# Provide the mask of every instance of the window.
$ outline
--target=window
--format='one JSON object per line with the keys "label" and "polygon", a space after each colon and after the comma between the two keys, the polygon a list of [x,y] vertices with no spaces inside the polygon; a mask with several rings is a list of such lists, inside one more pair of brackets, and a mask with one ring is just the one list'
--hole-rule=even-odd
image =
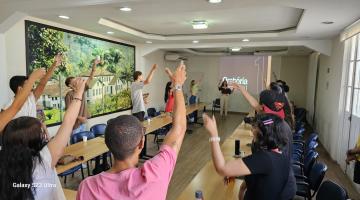
{"label": "window", "polygon": [[[347,94],[351,94],[352,93],[354,95],[347,95],[346,100],[346,111],[350,113],[350,109],[352,109],[352,114],[356,116],[360,117],[360,34],[357,34],[350,39],[349,38],[348,43],[350,50],[349,62],[348,69],[348,77],[347,90]],[[350,107],[352,104],[352,108]]]}

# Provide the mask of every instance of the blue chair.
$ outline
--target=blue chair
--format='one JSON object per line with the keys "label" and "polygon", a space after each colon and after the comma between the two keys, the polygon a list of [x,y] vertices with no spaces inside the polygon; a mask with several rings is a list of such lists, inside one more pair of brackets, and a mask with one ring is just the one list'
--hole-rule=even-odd
{"label": "blue chair", "polygon": [[[154,134],[154,143],[158,144],[157,145],[158,150],[160,146],[161,145],[159,144],[163,142],[163,139],[160,139],[159,136],[163,136],[166,135],[169,130],[169,126],[166,126],[157,130],[150,134]],[[155,108],[148,108],[147,111],[148,118],[152,118],[160,115],[160,112],[157,112]]]}
{"label": "blue chair", "polygon": [[102,136],[105,134],[105,130],[107,125],[105,124],[95,124],[97,125],[93,125],[90,129],[90,131],[94,133],[95,137]]}
{"label": "blue chair", "polygon": [[316,200],[346,200],[348,199],[348,195],[346,190],[342,187],[334,182],[329,180],[327,180],[322,183],[318,191],[316,196]]}
{"label": "blue chair", "polygon": [[310,171],[315,163],[319,155],[316,151],[312,150],[305,156],[304,161],[304,163],[303,163],[296,161],[293,163],[294,167],[293,166],[295,176],[303,176],[308,177],[310,172]]}
{"label": "blue chair", "polygon": [[[97,125],[93,125],[90,129],[90,131],[94,133],[95,137],[100,137],[104,136],[107,125],[105,124],[95,124]],[[106,157],[108,156],[109,156],[110,162],[110,166],[112,166],[112,159],[111,152],[107,152]],[[105,159],[106,160],[108,158],[105,158]]]}
{"label": "blue chair", "polygon": [[[95,138],[94,134],[92,132],[88,131],[84,131],[82,132],[76,133],[72,135],[71,134],[70,143],[73,144],[83,141],[83,136],[87,136],[88,140]],[[82,179],[85,179],[83,170],[82,165],[78,165],[78,166],[72,168],[58,175],[58,176],[62,177],[66,177],[64,179],[64,184],[66,184],[67,176],[71,174],[73,176],[75,175],[73,174],[79,170],[81,170]],[[90,176],[90,174],[89,163],[87,162],[88,175]]]}
{"label": "blue chair", "polygon": [[296,195],[299,196],[304,197],[304,199],[309,199],[311,200],[318,190],[327,170],[327,166],[323,163],[315,163],[311,170],[308,178],[304,177],[301,181],[297,177],[297,190]]}

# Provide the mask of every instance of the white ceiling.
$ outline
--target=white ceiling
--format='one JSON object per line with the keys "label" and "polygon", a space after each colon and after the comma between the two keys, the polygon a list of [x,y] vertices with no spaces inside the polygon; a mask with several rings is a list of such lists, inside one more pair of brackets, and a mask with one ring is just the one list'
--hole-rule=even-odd
{"label": "white ceiling", "polygon": [[[146,41],[146,37],[137,36],[121,29],[117,30],[98,24],[99,18],[109,19],[120,25],[124,25],[135,31],[139,31],[145,34],[150,33],[164,36],[164,40],[153,40],[154,43],[188,43],[191,38],[197,38],[201,43],[228,42],[237,42],[247,36],[253,41],[268,41],[312,39],[326,39],[334,37],[344,28],[360,18],[360,0],[239,0],[223,0],[223,3],[214,5],[209,3],[205,0],[60,0],[0,0],[0,24],[17,11],[39,18],[52,21],[98,33],[103,34],[110,30],[115,32],[114,36],[126,40],[137,43],[142,43]],[[209,28],[205,30],[192,30],[190,21],[196,19],[204,19],[209,21]],[[130,6],[134,11],[127,13],[118,11],[121,6]],[[58,15],[70,15],[70,20],[59,19]],[[321,24],[322,21],[333,21],[336,23],[329,25]],[[238,35],[234,34],[250,32],[249,34]],[[181,38],[178,34],[189,36]],[[279,31],[282,29],[291,29],[286,31]],[[215,33],[221,37],[214,37]],[[263,34],[268,31],[272,33]]]}

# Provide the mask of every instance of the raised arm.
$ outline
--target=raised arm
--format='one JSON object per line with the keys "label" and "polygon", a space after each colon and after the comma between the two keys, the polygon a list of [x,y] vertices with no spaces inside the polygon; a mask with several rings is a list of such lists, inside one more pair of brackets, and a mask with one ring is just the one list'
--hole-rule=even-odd
{"label": "raised arm", "polygon": [[[178,154],[180,150],[184,137],[186,130],[187,123],[186,120],[186,111],[184,98],[183,91],[181,90],[176,89],[174,92],[174,96],[175,100],[174,108],[173,125],[171,129],[166,136],[164,140],[164,144],[169,146],[175,150],[176,154]],[[175,74],[172,76],[172,80],[175,87],[178,86],[182,86],[184,83],[186,79],[186,69],[185,65],[180,65],[176,70]]]}
{"label": "raised arm", "polygon": [[218,132],[215,117],[210,118],[207,114],[203,114],[204,124],[209,134],[213,140],[211,142],[211,150],[213,163],[216,170],[219,175],[224,176],[231,177],[238,176],[242,176],[251,174],[250,170],[248,168],[241,159],[233,160],[226,162],[220,147],[219,140],[215,139],[218,138]]}
{"label": "raised arm", "polygon": [[89,86],[93,79],[96,71],[96,66],[101,62],[100,60],[96,58],[94,61],[91,72],[88,79],[87,78],[86,85]]}
{"label": "raised arm", "polygon": [[0,113],[0,134],[2,134],[2,131],[9,121],[13,120],[12,119],[21,108],[30,94],[32,90],[32,88],[35,82],[43,77],[46,71],[42,68],[33,72],[29,77],[29,78],[24,85],[21,91],[16,95],[14,100],[12,104],[8,108],[1,112]]}
{"label": "raised arm", "polygon": [[54,138],[48,143],[48,147],[52,158],[52,167],[55,167],[56,164],[62,155],[71,135],[74,124],[78,116],[79,111],[81,106],[81,101],[85,100],[83,99],[82,98],[83,94],[86,83],[86,81],[78,77],[74,85],[75,89],[74,99],[72,101],[68,107],[65,113],[63,122],[62,123]]}
{"label": "raised arm", "polygon": [[170,80],[172,80],[173,76],[173,74],[169,68],[165,68],[165,71],[169,77]]}
{"label": "raised arm", "polygon": [[152,67],[152,68],[145,81],[144,82],[145,85],[149,84],[152,80],[154,73],[157,67],[157,64],[154,64]]}
{"label": "raised arm", "polygon": [[36,100],[38,100],[42,94],[44,90],[49,79],[50,79],[54,72],[57,67],[61,65],[62,59],[62,54],[57,54],[54,59],[54,61],[50,67],[49,66],[48,70],[43,78],[42,78],[37,86],[33,92]]}
{"label": "raised arm", "polygon": [[236,89],[237,89],[241,92],[244,97],[249,103],[257,112],[261,112],[262,108],[257,99],[256,99],[241,85],[234,83],[232,83],[231,86],[232,86]]}

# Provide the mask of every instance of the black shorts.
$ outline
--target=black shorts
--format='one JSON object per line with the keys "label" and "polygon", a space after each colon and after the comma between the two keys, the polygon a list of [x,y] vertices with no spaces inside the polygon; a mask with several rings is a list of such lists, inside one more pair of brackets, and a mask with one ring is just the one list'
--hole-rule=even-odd
{"label": "black shorts", "polygon": [[355,163],[354,170],[354,174],[353,181],[358,184],[360,184],[360,161],[356,161]]}
{"label": "black shorts", "polygon": [[131,114],[134,116],[140,120],[138,121],[144,121],[145,112],[143,111],[140,112]]}

